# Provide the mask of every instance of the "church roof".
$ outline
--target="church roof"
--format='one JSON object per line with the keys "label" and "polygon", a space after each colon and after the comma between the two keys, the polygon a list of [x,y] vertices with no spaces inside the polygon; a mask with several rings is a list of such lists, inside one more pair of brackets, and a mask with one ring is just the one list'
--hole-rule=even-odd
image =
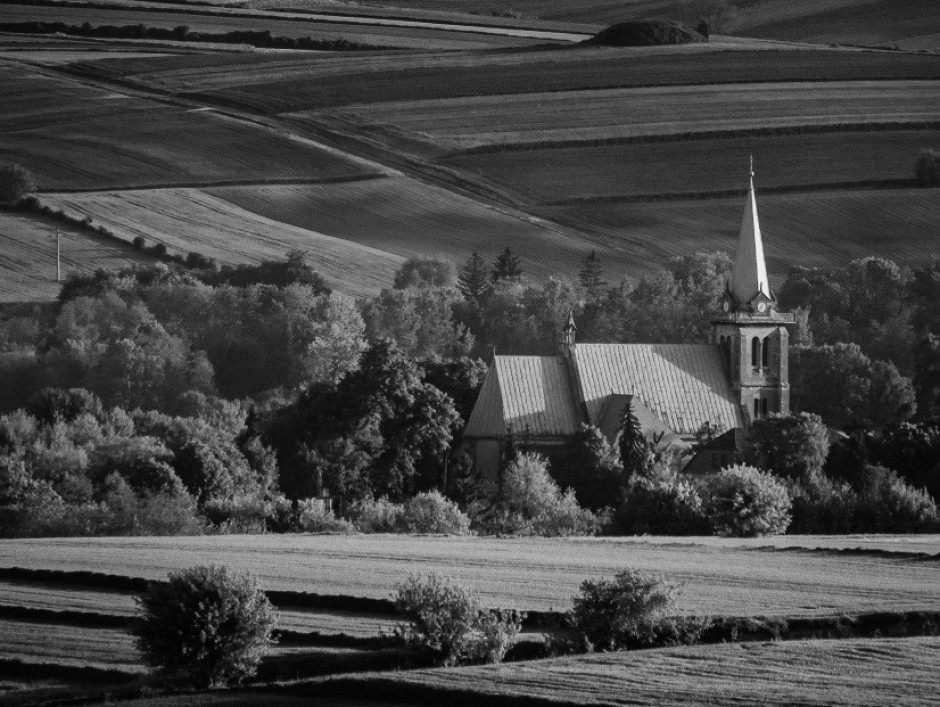
{"label": "church roof", "polygon": [[564,359],[557,356],[496,356],[487,374],[478,399],[464,432],[465,437],[499,437],[505,434],[507,425],[511,425],[516,434],[529,434],[535,437],[564,437],[574,434],[580,427],[581,417]]}
{"label": "church roof", "polygon": [[659,417],[652,413],[636,395],[614,394],[607,397],[598,418],[592,421],[612,445],[616,442],[626,404],[631,404],[633,414],[639,423],[641,429],[645,435],[658,435],[662,432],[664,440],[672,441],[674,434],[662,421]]}
{"label": "church roof", "polygon": [[707,421],[727,429],[744,426],[741,409],[736,405],[719,346],[707,344],[577,344],[575,356],[581,392],[589,419],[595,424],[602,419],[607,398],[612,395],[633,395],[657,418],[675,433],[685,436],[694,435]]}
{"label": "church roof", "polygon": [[752,168],[747,201],[742,221],[735,257],[731,287],[731,291],[737,304],[742,305],[749,303],[759,294],[763,294],[769,299],[773,299],[767,272],[754,188],[754,173]]}
{"label": "church roof", "polygon": [[727,429],[744,426],[742,414],[734,399],[719,347],[707,344],[576,344],[570,361],[560,356],[495,356],[464,432],[464,437],[502,437],[510,423],[517,434],[530,434],[534,437],[566,437],[575,433],[582,422],[589,421],[610,437],[615,432],[625,404],[630,400],[645,432],[654,433],[669,430],[681,436],[692,436],[707,422]]}

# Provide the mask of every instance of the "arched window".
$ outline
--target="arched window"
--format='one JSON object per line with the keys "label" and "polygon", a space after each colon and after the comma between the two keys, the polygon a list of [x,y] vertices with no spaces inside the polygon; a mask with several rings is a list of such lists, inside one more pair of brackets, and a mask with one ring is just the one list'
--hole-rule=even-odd
{"label": "arched window", "polygon": [[769,368],[770,340],[770,336],[764,338],[762,348],[762,355],[761,362],[764,369]]}
{"label": "arched window", "polygon": [[762,355],[761,339],[755,336],[752,340],[752,367],[755,369],[759,369],[761,365]]}

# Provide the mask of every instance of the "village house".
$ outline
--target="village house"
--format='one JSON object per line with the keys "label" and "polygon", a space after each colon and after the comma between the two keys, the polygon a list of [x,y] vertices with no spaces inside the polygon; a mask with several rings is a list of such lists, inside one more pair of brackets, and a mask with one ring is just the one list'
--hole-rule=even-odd
{"label": "village house", "polygon": [[729,462],[741,434],[754,420],[773,413],[789,414],[788,353],[788,325],[794,322],[792,315],[778,311],[767,273],[752,174],[731,276],[722,305],[723,312],[713,320],[711,344],[623,344],[577,343],[575,319],[570,315],[562,333],[560,353],[550,356],[494,356],[464,434],[478,471],[495,475],[507,434],[524,435],[529,444],[548,453],[561,447],[584,423],[594,425],[614,444],[624,409],[629,402],[646,435],[662,435],[662,442],[689,446],[706,424],[724,433],[691,461],[686,471],[707,471]]}

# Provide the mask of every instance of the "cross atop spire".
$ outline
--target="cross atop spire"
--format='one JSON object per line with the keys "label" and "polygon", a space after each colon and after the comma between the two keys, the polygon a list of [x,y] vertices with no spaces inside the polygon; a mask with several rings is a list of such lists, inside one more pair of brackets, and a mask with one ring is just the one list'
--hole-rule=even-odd
{"label": "cross atop spire", "polygon": [[738,306],[747,305],[760,293],[773,300],[768,278],[755,196],[754,179],[753,156],[750,158],[750,180],[747,201],[743,217],[735,256],[731,292]]}

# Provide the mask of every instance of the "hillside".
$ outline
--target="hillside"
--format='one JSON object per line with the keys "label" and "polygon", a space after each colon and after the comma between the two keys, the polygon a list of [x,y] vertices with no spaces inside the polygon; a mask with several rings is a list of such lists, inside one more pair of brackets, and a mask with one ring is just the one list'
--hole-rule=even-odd
{"label": "hillside", "polygon": [[[139,234],[184,253],[195,249],[228,264],[282,256],[286,248],[305,247],[331,284],[352,294],[369,294],[389,284],[398,262],[413,255],[441,257],[460,264],[474,249],[488,255],[509,244],[521,254],[531,278],[576,274],[581,258],[596,249],[609,275],[639,277],[677,253],[731,246],[749,155],[753,155],[773,274],[779,278],[793,265],[834,265],[872,253],[913,264],[935,252],[938,208],[933,192],[912,188],[913,163],[922,148],[940,145],[940,55],[838,48],[801,42],[816,36],[782,36],[810,12],[809,3],[740,2],[739,26],[774,25],[774,41],[714,38],[709,44],[642,48],[587,47],[577,43],[600,28],[588,15],[605,7],[556,5],[542,20],[460,13],[481,8],[418,2],[402,10],[345,8],[335,17],[321,4],[251,2],[236,8],[128,2],[110,9],[0,4],[0,22],[40,14],[44,20],[227,30],[266,30],[286,36],[338,37],[401,48],[388,51],[270,51],[235,45],[8,35],[0,38],[0,87],[8,98],[0,109],[0,159],[20,161],[35,173],[44,198],[91,217],[129,239]],[[675,3],[634,2],[628,11],[668,19]],[[866,1],[866,12],[884,21],[885,4]],[[845,2],[832,0],[826,12],[843,12]],[[928,13],[916,2],[905,18]]]}

